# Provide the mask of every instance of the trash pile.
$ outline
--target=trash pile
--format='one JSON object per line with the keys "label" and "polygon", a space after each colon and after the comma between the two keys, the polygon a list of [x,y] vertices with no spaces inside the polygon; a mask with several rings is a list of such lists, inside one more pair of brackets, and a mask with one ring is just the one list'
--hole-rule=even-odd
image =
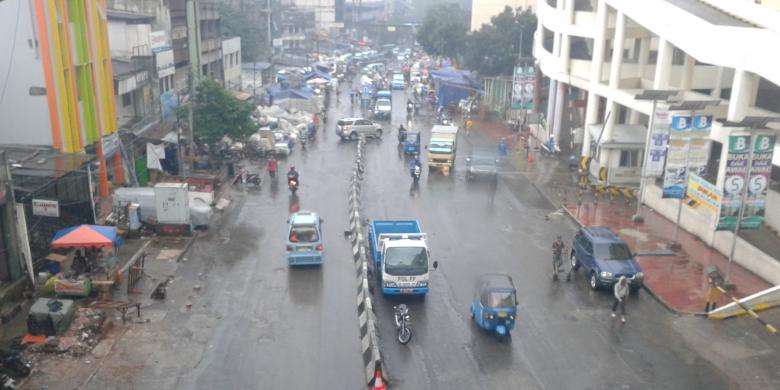
{"label": "trash pile", "polygon": [[99,342],[108,325],[106,321],[107,317],[105,311],[99,309],[87,308],[79,308],[71,326],[65,334],[61,336],[48,336],[42,342],[34,344],[27,349],[31,352],[41,352],[48,353],[67,354],[74,357],[80,357],[91,351]]}

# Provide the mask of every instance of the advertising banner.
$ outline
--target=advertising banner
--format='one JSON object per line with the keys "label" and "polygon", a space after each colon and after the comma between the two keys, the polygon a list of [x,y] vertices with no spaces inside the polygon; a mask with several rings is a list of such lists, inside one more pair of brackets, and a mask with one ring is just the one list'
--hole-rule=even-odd
{"label": "advertising banner", "polygon": [[741,202],[742,192],[746,184],[747,178],[747,170],[749,155],[750,135],[730,135],[728,141],[728,150],[725,171],[725,177],[719,218],[716,230],[734,230],[737,224]]}
{"label": "advertising banner", "polygon": [[687,181],[686,158],[688,151],[688,140],[681,138],[670,138],[669,142],[664,176],[663,181],[663,188],[662,197],[680,199],[684,197]]}
{"label": "advertising banner", "polygon": [[685,197],[685,193],[688,182],[687,173],[692,172],[701,176],[705,174],[709,155],[710,142],[708,138],[712,123],[712,115],[700,115],[685,111],[676,111],[669,114],[669,136],[666,166],[664,173],[663,198],[670,198],[681,199]]}
{"label": "advertising banner", "polygon": [[710,220],[718,216],[720,209],[722,195],[722,191],[718,189],[715,185],[705,180],[701,177],[693,172],[689,172],[688,179],[688,185],[686,194],[690,201],[688,204],[695,209],[705,211]]}
{"label": "advertising banner", "polygon": [[747,183],[747,192],[745,208],[743,212],[743,218],[740,225],[741,229],[759,229],[765,220],[765,207],[767,191],[771,175],[773,154],[775,139],[773,135],[760,134],[754,136],[753,151],[753,159]]}
{"label": "advertising banner", "polygon": [[669,141],[669,135],[670,119],[668,109],[666,105],[659,103],[656,108],[653,124],[650,137],[650,144],[648,148],[648,157],[646,161],[645,175],[649,177],[659,177],[664,173],[664,169]]}
{"label": "advertising banner", "polygon": [[517,66],[514,73],[513,80],[512,98],[511,105],[511,109],[522,109],[529,110],[533,109],[533,105],[535,86],[535,74],[533,66],[524,67],[522,66]]}

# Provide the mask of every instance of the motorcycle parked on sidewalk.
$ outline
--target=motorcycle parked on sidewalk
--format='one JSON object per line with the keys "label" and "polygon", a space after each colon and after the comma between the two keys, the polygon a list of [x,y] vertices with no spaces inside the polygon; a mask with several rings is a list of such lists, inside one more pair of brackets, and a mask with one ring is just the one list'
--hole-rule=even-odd
{"label": "motorcycle parked on sidewalk", "polygon": [[394,307],[394,319],[398,332],[397,339],[401,344],[405,345],[410,341],[412,336],[412,332],[410,326],[411,319],[408,308],[405,304],[401,304]]}

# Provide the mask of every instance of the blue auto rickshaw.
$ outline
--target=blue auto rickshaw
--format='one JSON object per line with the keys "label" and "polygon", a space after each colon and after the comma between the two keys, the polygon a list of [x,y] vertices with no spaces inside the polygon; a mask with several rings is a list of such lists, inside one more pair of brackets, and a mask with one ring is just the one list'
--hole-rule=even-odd
{"label": "blue auto rickshaw", "polygon": [[419,154],[420,152],[421,135],[419,131],[411,130],[407,130],[406,137],[404,143],[404,153],[409,154]]}
{"label": "blue auto rickshaw", "polygon": [[322,229],[323,220],[315,213],[307,211],[300,211],[291,215],[288,221],[288,235],[286,247],[288,266],[312,265],[322,265],[324,258],[324,251]]}
{"label": "blue auto rickshaw", "polygon": [[471,305],[471,316],[480,327],[488,331],[493,332],[500,336],[508,336],[510,331],[514,326],[516,318],[516,308],[517,304],[516,289],[510,276],[505,274],[484,274],[479,277],[476,285],[474,299]]}

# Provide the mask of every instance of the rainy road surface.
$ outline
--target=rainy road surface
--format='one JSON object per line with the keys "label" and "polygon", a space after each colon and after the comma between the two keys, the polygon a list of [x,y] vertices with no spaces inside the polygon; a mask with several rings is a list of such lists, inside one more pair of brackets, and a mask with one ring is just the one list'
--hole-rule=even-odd
{"label": "rainy road surface", "polygon": [[[575,228],[564,218],[546,218],[554,209],[510,162],[504,162],[498,181],[466,181],[462,169],[464,156],[474,144],[495,147],[477,134],[460,136],[457,170],[449,177],[424,172],[419,187],[412,187],[405,156],[397,151],[396,128],[405,118],[405,96],[395,90],[392,124],[385,122],[384,140],[369,140],[361,214],[367,218],[418,218],[429,237],[432,259],[439,261],[439,270],[432,271],[429,297],[409,300],[414,336],[406,347],[396,343],[391,317],[392,304],[403,300],[388,300],[375,293],[375,308],[379,321],[381,348],[394,389],[689,389],[778,388],[777,347],[768,346],[762,334],[742,331],[753,324],[747,320],[713,323],[696,318],[673,316],[643,290],[628,301],[628,324],[623,326],[609,317],[610,292],[590,292],[582,275],[571,282],[550,282],[550,242],[559,233],[569,243]],[[294,163],[302,174],[299,197],[291,198],[283,177],[257,191],[239,192],[221,222],[193,246],[186,262],[180,264],[163,310],[153,307],[145,315],[165,319],[132,328],[83,388],[229,389],[365,389],[355,298],[355,279],[350,244],[342,234],[348,226],[346,198],[355,145],[339,141],[333,130],[338,116],[360,115],[349,106],[348,95],[342,95],[337,112],[330,112],[328,127],[305,152],[298,147],[279,167],[282,172]],[[468,312],[477,275],[492,272],[510,273],[519,291],[518,321],[509,341],[500,341],[475,326]],[[295,209],[315,210],[323,216],[326,257],[323,267],[289,269],[284,258],[287,216]],[[429,136],[430,120],[421,117],[414,124],[423,128],[423,145]]]}

